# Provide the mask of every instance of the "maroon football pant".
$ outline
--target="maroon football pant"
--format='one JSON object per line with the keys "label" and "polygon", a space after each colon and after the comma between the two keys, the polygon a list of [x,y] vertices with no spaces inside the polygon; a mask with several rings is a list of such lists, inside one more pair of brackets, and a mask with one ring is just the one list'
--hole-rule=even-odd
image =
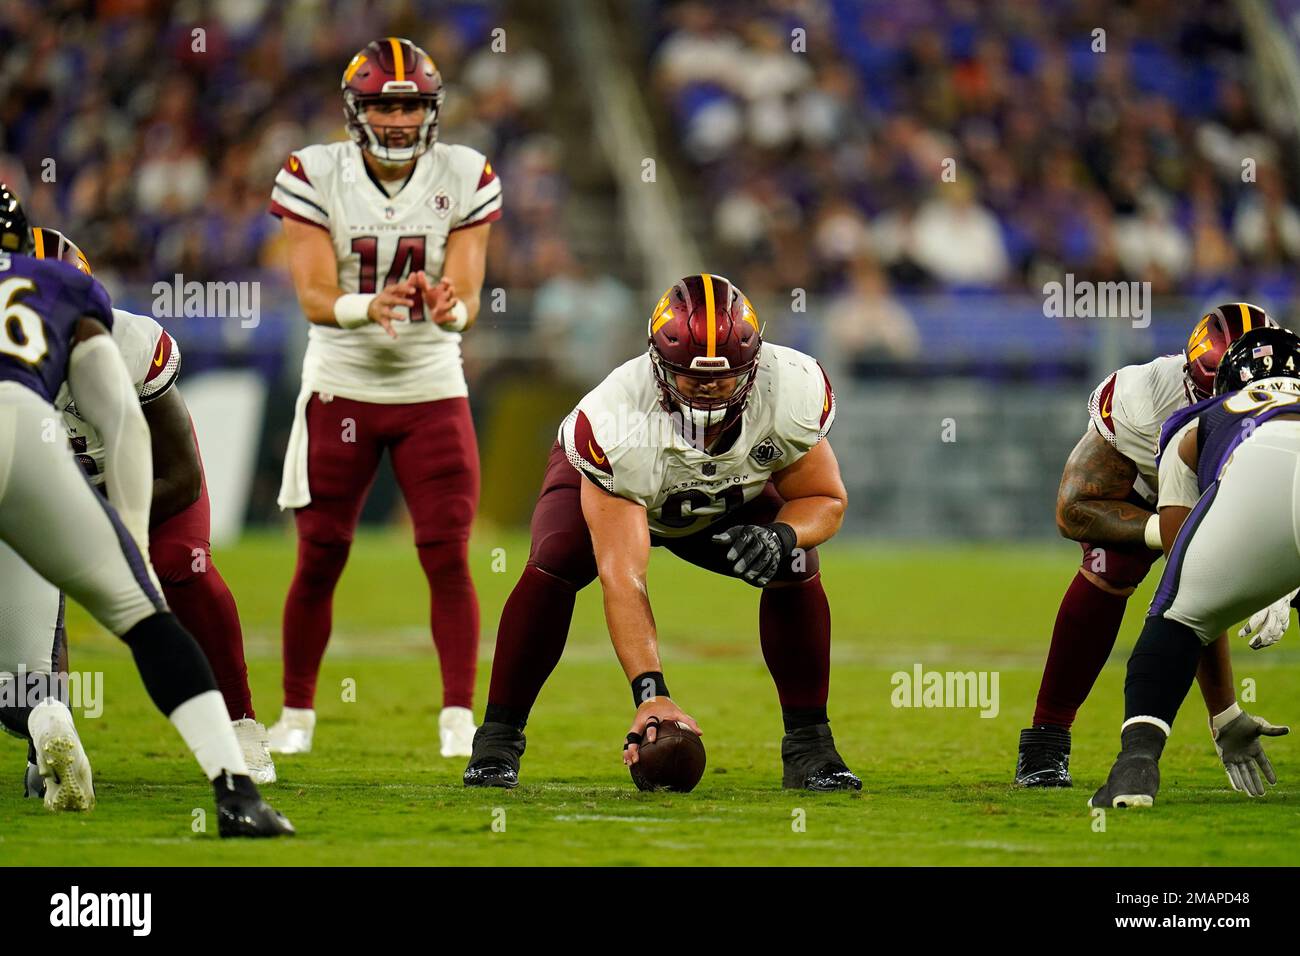
{"label": "maroon football pant", "polygon": [[[1060,604],[1033,718],[1034,725],[1047,724],[1069,728],[1094,685],[1116,642],[1129,597],[1101,589],[1081,572],[1075,575]],[[1118,591],[1136,588],[1161,554],[1144,546],[1126,547],[1102,547],[1084,543],[1082,567]]]}
{"label": "maroon football pant", "polygon": [[[513,723],[522,728],[542,686],[562,656],[577,593],[598,577],[593,548],[580,503],[581,478],[557,443],[553,448],[531,524],[532,543],[526,568],[502,611],[492,671],[487,719]],[[760,645],[786,716],[787,728],[809,714],[823,714],[813,722],[823,722],[829,684],[830,610],[819,576],[819,560],[815,547],[804,552],[797,570],[789,560],[760,598]],[[710,541],[714,533],[739,524],[772,524],[784,502],[770,483],[761,494],[707,529],[676,540],[652,536],[652,544],[664,547],[685,560],[719,574],[734,576],[725,548]]]}
{"label": "maroon football pant", "polygon": [[198,500],[150,530],[150,556],[167,604],[185,629],[193,635],[210,664],[232,720],[255,716],[248,681],[240,619],[234,598],[213,562],[210,547],[210,505],[207,486],[204,478]]}
{"label": "maroon football pant", "polygon": [[293,708],[312,708],[320,665],[331,633],[333,594],[349,553],[359,515],[383,455],[387,451],[413,522],[416,548],[431,594],[430,629],[441,662],[444,706],[472,706],[479,633],[479,608],[468,565],[468,539],[479,496],[479,459],[468,400],[461,397],[432,402],[385,405],[336,397],[326,400],[316,393],[307,405],[309,505],[295,511],[298,540],[297,566],[285,604],[283,620],[284,704]]}

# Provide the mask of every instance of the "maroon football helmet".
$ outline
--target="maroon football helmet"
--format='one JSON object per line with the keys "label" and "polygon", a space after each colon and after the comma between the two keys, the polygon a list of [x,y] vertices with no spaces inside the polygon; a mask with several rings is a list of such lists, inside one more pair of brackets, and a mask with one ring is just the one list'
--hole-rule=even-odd
{"label": "maroon football helmet", "polygon": [[1277,328],[1278,324],[1260,307],[1246,302],[1234,302],[1218,306],[1203,316],[1190,335],[1184,354],[1186,359],[1184,370],[1186,382],[1196,401],[1213,395],[1216,373],[1220,362],[1229,345],[1247,332],[1257,328]]}
{"label": "maroon football helmet", "polygon": [[[436,142],[438,117],[445,93],[440,73],[427,53],[408,39],[389,37],[370,43],[352,58],[343,75],[341,86],[345,103],[345,113],[349,135],[359,146],[386,163],[401,164],[417,158]],[[413,143],[393,146],[390,141],[398,131],[396,127],[386,126],[367,117],[367,108],[380,101],[417,98],[426,108],[425,118],[418,130]]]}
{"label": "maroon football helmet", "polygon": [[34,257],[42,259],[56,259],[72,266],[88,275],[92,274],[91,268],[84,254],[76,244],[60,231],[35,226],[32,231],[35,245]]}
{"label": "maroon football helmet", "polygon": [[[746,296],[724,276],[699,274],[681,279],[662,296],[649,319],[649,351],[663,409],[688,416],[698,428],[724,423],[728,428],[738,419],[755,381],[762,339],[761,329],[755,311]],[[685,393],[677,381],[677,376],[702,382],[739,378],[729,395],[715,398]]]}

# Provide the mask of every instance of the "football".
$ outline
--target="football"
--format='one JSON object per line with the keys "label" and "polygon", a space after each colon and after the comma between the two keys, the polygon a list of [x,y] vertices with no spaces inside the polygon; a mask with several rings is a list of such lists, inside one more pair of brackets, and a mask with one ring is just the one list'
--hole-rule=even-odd
{"label": "football", "polygon": [[655,740],[640,744],[638,761],[629,768],[633,782],[642,791],[661,790],[686,793],[692,791],[702,778],[706,764],[706,754],[701,738],[681,722],[672,721],[657,725]]}

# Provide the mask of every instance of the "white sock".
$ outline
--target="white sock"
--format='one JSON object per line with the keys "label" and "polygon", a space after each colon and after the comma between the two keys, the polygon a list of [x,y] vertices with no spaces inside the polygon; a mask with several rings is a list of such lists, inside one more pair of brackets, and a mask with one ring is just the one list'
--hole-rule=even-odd
{"label": "white sock", "polygon": [[197,695],[181,704],[169,715],[169,719],[177,729],[197,759],[205,775],[210,781],[216,779],[224,770],[236,775],[248,775],[248,770],[221,694],[215,689]]}

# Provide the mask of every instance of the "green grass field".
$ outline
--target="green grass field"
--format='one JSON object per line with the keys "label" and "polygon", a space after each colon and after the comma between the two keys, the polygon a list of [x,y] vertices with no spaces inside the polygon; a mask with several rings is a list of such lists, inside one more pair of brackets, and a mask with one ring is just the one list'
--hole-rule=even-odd
{"label": "green grass field", "polygon": [[[568,650],[534,710],[520,788],[514,792],[466,790],[459,783],[464,761],[437,756],[437,661],[427,634],[427,592],[408,537],[384,533],[359,538],[337,596],[334,638],[321,676],[315,753],[278,759],[280,782],[266,792],[300,829],[297,839],[270,843],[230,842],[195,830],[195,810],[211,812],[210,792],[177,735],[151,707],[124,649],[75,610],[70,619],[73,670],[104,672],[104,714],[78,723],[97,775],[98,806],[90,815],[56,816],[19,796],[24,753],[20,742],[0,737],[0,862],[9,865],[933,865],[1163,864],[1278,865],[1300,863],[1300,738],[1268,745],[1282,783],[1256,802],[1231,792],[1215,756],[1195,690],[1162,759],[1163,790],[1154,811],[1108,812],[1102,833],[1085,804],[1117,750],[1124,660],[1136,637],[1151,584],[1134,599],[1116,653],[1075,727],[1073,791],[1018,792],[1009,785],[1019,730],[1029,719],[1057,603],[1079,552],[1069,544],[1028,547],[902,547],[842,544],[824,548],[823,569],[835,619],[831,717],[841,752],[866,783],[861,795],[820,795],[780,790],[780,711],[758,650],[756,593],[656,553],[650,578],[668,679],[678,700],[702,725],[710,759],[705,779],[690,795],[639,794],[619,759],[630,712],[627,686],[607,641],[597,585],[581,595]],[[291,537],[259,534],[215,555],[241,606],[259,718],[270,724],[280,712],[279,616],[294,557]],[[893,708],[891,675],[919,663],[929,670],[998,672],[1000,696],[997,717],[981,718],[976,710]],[[1265,653],[1234,646],[1238,681],[1253,679],[1260,712],[1276,722],[1300,723],[1300,651],[1295,633]],[[478,692],[485,697],[496,619],[526,555],[526,539],[484,532],[477,536],[474,561],[485,625]],[[344,702],[342,687],[355,680],[355,702]]]}

